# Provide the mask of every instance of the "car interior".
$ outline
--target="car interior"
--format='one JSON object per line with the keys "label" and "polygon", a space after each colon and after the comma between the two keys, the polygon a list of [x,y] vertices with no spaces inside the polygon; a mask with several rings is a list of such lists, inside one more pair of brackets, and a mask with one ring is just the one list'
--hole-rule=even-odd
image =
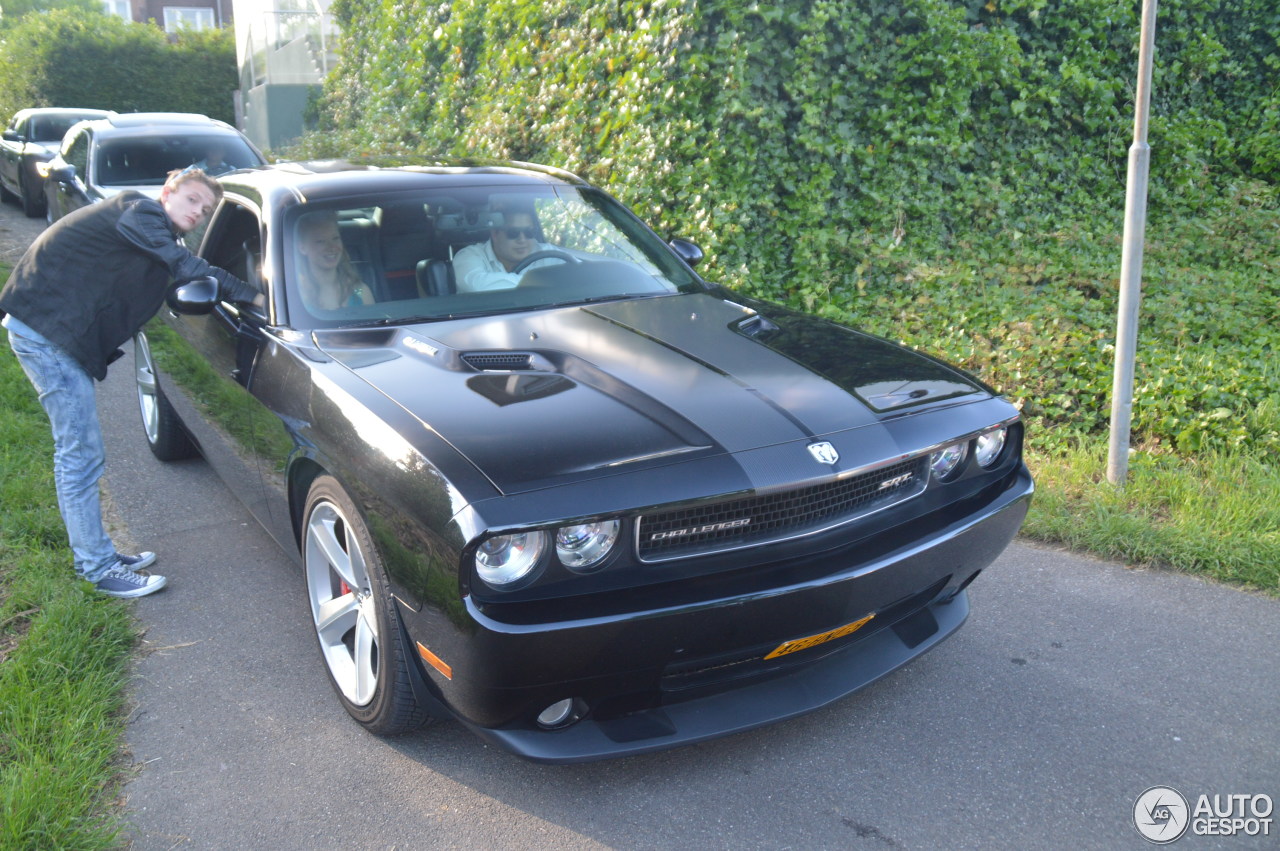
{"label": "car interior", "polygon": [[451,260],[462,247],[487,240],[491,229],[501,225],[502,213],[480,210],[449,212],[422,203],[339,212],[339,227],[349,258],[365,280],[374,282],[376,301],[389,301],[455,294],[458,290]]}

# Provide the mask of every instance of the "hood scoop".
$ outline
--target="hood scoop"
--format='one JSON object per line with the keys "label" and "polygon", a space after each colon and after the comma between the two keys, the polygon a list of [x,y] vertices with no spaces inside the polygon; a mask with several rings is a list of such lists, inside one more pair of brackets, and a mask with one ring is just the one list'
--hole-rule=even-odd
{"label": "hood scoop", "polygon": [[737,323],[733,327],[739,333],[752,338],[763,340],[767,339],[781,329],[777,324],[758,314],[755,314]]}
{"label": "hood scoop", "polygon": [[535,371],[544,372],[555,371],[554,367],[544,356],[531,352],[494,351],[490,352],[477,351],[464,353],[460,356],[463,363],[475,370],[482,372],[512,372]]}

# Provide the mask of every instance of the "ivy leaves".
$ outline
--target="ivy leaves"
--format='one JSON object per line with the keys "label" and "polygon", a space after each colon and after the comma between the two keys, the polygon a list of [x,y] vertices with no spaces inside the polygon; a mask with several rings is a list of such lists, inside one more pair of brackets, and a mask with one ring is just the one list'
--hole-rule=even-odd
{"label": "ivy leaves", "polygon": [[[325,94],[334,128],[303,143],[301,154],[369,150],[524,158],[567,168],[606,186],[664,233],[693,238],[707,251],[703,273],[756,296],[782,300],[957,360],[1022,401],[1037,440],[1063,445],[1106,428],[1127,150],[1131,134],[1139,7],[1110,0],[813,0],[768,4],[718,0],[397,0],[338,0],[343,60]],[[1280,7],[1272,0],[1187,0],[1161,8],[1151,134],[1150,236],[1135,423],[1139,440],[1181,449],[1276,439],[1275,372],[1263,366],[1275,346],[1276,191],[1280,163]],[[1256,294],[1220,304],[1202,288],[1207,278],[1232,292]],[[1196,316],[1192,304],[1216,305],[1214,330]]]}

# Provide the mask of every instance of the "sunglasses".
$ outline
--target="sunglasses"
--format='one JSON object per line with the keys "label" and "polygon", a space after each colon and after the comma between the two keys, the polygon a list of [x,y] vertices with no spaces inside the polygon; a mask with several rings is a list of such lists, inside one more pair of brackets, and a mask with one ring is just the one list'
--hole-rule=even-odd
{"label": "sunglasses", "polygon": [[536,229],[533,227],[510,227],[505,229],[505,234],[508,239],[514,240],[520,238],[522,234],[524,238],[531,240],[536,239]]}

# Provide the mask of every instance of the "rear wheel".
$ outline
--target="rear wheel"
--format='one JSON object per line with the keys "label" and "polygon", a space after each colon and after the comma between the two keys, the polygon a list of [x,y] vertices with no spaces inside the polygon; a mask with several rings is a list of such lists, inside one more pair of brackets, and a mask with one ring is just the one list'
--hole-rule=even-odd
{"label": "rear wheel", "polygon": [[158,384],[154,362],[146,335],[140,331],[134,338],[135,375],[138,401],[146,438],[153,455],[161,461],[175,461],[191,457],[196,454],[196,448],[183,428],[178,417]]}
{"label": "rear wheel", "polygon": [[414,697],[411,682],[409,648],[405,646],[400,619],[376,548],[352,501],[334,478],[321,475],[310,488],[304,519],[303,555],[309,603],[321,651],[331,683],[348,713],[365,728],[381,736],[408,732],[421,726],[429,717]]}

